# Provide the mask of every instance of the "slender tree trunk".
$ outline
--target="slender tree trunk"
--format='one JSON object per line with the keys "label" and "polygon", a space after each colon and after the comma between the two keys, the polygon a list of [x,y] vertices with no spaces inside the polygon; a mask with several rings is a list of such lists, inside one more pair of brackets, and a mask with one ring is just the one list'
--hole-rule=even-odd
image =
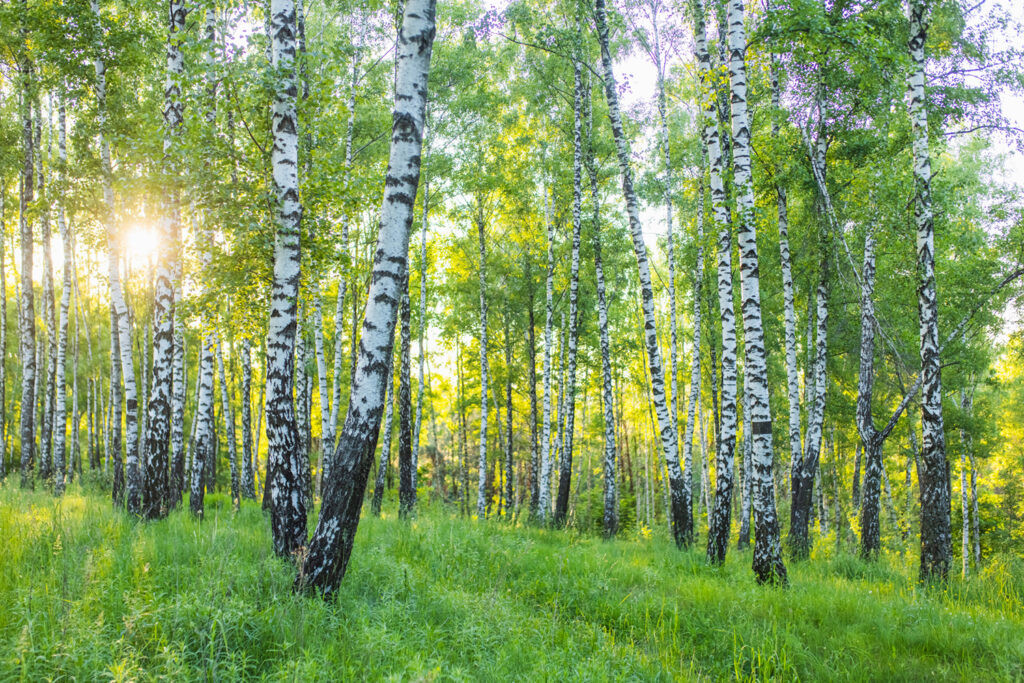
{"label": "slender tree trunk", "polygon": [[544,190],[544,212],[547,237],[547,262],[543,373],[543,399],[541,445],[541,468],[539,482],[538,508],[537,513],[539,521],[546,522],[550,506],[550,466],[552,458],[551,448],[552,390],[551,374],[552,370],[551,347],[552,343],[553,307],[553,284],[555,264],[554,259],[554,229],[548,215],[548,199],[546,186]]}
{"label": "slender tree trunk", "polygon": [[671,526],[676,546],[683,546],[686,539],[686,527],[687,503],[684,499],[683,473],[679,463],[677,434],[665,394],[665,379],[657,337],[657,327],[654,312],[654,296],[640,216],[638,199],[634,190],[629,148],[623,128],[612,65],[606,11],[604,0],[596,0],[595,5],[597,27],[603,65],[605,91],[622,180],[623,194],[625,200],[641,289],[641,300],[644,317],[644,334],[651,378],[654,406],[657,413],[661,444],[669,474],[671,490]]}
{"label": "slender tree trunk", "polygon": [[753,570],[759,583],[786,583],[786,570],[782,560],[778,518],[775,505],[772,434],[765,346],[761,310],[759,271],[750,158],[750,131],[747,107],[747,84],[745,60],[746,40],[742,0],[728,0],[729,73],[732,108],[733,170],[735,184],[738,221],[737,232],[740,257],[742,314],[744,330],[745,368],[750,394],[750,418],[752,422],[753,503],[755,522],[755,545],[753,559]]}
{"label": "slender tree trunk", "polygon": [[21,255],[20,268],[20,296],[19,319],[20,355],[22,362],[22,377],[20,431],[20,463],[21,485],[24,489],[33,485],[34,447],[35,422],[34,417],[36,372],[35,357],[36,347],[34,289],[32,280],[34,235],[29,215],[30,206],[34,200],[34,144],[30,103],[31,91],[31,64],[26,61],[22,66],[22,76],[21,103],[23,163],[19,199],[19,226]]}
{"label": "slender tree trunk", "polygon": [[[57,339],[52,251],[52,234],[50,220],[50,199],[45,188],[46,168],[50,163],[52,148],[48,142],[46,152],[42,146],[43,119],[40,101],[37,96],[35,107],[37,179],[38,185],[37,205],[41,208],[41,216],[43,259],[43,318],[46,328],[45,342],[40,342],[40,385],[45,381],[41,401],[40,439],[39,443],[40,473],[43,479],[49,481],[56,476],[52,447],[52,436],[56,377],[55,370]],[[53,128],[47,124],[47,131]]]}
{"label": "slender tree trunk", "polygon": [[913,139],[913,169],[915,181],[915,219],[917,230],[918,272],[918,307],[920,322],[920,346],[922,386],[922,424],[923,446],[919,476],[921,487],[921,547],[920,580],[946,579],[952,562],[951,541],[950,503],[947,486],[948,470],[943,423],[941,373],[934,249],[934,221],[931,194],[931,174],[926,97],[925,50],[929,17],[926,0],[907,0],[910,29],[908,46],[912,64],[908,84],[908,96]]}
{"label": "slender tree trunk", "polygon": [[306,543],[306,496],[304,492],[300,452],[301,444],[293,403],[294,356],[297,321],[297,300],[301,270],[300,253],[300,222],[302,209],[299,202],[297,168],[298,146],[294,65],[296,46],[294,0],[271,0],[273,69],[277,72],[271,118],[274,137],[272,161],[276,205],[275,209],[276,235],[271,309],[267,342],[267,376],[266,403],[273,545],[278,556],[289,557]]}
{"label": "slender tree trunk", "polygon": [[205,492],[203,475],[214,455],[214,440],[215,424],[211,417],[213,403],[214,357],[211,341],[211,336],[207,333],[202,341],[198,371],[196,413],[194,428],[195,437],[192,449],[192,457],[190,499],[190,511],[197,517],[202,518],[204,513],[204,496]]}
{"label": "slender tree trunk", "polygon": [[[962,578],[967,579],[969,575],[970,561],[970,538],[971,534],[970,519],[971,518],[967,486],[967,454],[972,448],[972,440],[969,431],[961,426],[960,433],[961,440],[960,459],[960,481],[962,524]],[[961,410],[966,417],[971,414],[973,400],[969,393],[961,389]]]}
{"label": "slender tree trunk", "polygon": [[406,278],[405,289],[401,296],[400,311],[400,326],[401,331],[400,350],[399,412],[399,448],[398,453],[399,475],[399,516],[404,519],[414,512],[416,496],[413,472],[412,449],[412,432],[411,365],[411,309],[408,291],[408,278]]}
{"label": "slender tree trunk", "polygon": [[[64,492],[66,468],[65,459],[65,451],[67,427],[66,402],[67,387],[66,356],[68,337],[68,319],[70,303],[72,276],[70,227],[66,221],[64,201],[62,196],[58,201],[58,224],[62,242],[64,246],[62,287],[60,303],[60,317],[55,367],[56,385],[56,395],[53,425],[53,457],[55,480],[55,494],[60,495]],[[62,95],[59,101],[58,126],[58,170],[63,185],[67,160],[66,145],[66,118],[64,100]],[[72,420],[77,430],[77,409],[73,408]],[[72,450],[72,472],[74,464],[74,450]]]}
{"label": "slender tree trunk", "polygon": [[176,157],[183,119],[183,109],[181,101],[181,80],[184,75],[184,62],[179,43],[185,27],[185,5],[181,0],[170,0],[163,118],[164,122],[163,166],[167,177],[166,195],[163,199],[159,254],[157,259],[153,321],[153,370],[146,425],[142,514],[149,519],[165,516],[168,508],[168,449],[171,433],[171,413],[173,397],[174,298],[173,281],[176,239],[179,230],[180,214],[176,175],[177,168]]}
{"label": "slender tree trunk", "polygon": [[[0,245],[0,359],[6,359],[7,347],[7,316],[6,243],[3,237],[7,235],[6,212],[6,204],[7,188],[5,183],[0,189]],[[4,479],[8,472],[5,462],[8,444],[6,404],[6,362],[0,362],[0,482]]]}
{"label": "slender tree trunk", "polygon": [[610,358],[610,341],[606,287],[602,254],[600,203],[597,172],[593,150],[593,123],[592,100],[588,89],[585,102],[587,116],[586,165],[589,179],[592,208],[592,224],[599,334],[602,369],[602,400],[604,424],[603,465],[604,490],[603,495],[603,532],[606,539],[616,536],[619,526],[616,455],[615,410],[612,372]]}
{"label": "slender tree trunk", "polygon": [[539,514],[540,476],[540,459],[541,445],[538,439],[538,412],[537,397],[535,320],[534,283],[530,262],[527,258],[525,276],[529,290],[529,301],[527,330],[526,334],[527,352],[527,379],[530,404],[530,436],[531,440],[530,465],[530,496],[529,509],[531,518],[537,518]]}
{"label": "slender tree trunk", "polygon": [[743,409],[743,431],[742,452],[743,456],[740,485],[741,489],[741,512],[738,549],[746,549],[750,543],[751,495],[752,489],[751,482],[752,428],[749,416],[749,395],[746,385],[746,374],[744,380]]}
{"label": "slender tree trunk", "polygon": [[423,401],[425,390],[425,331],[427,311],[426,303],[427,249],[426,237],[428,228],[429,206],[429,183],[424,178],[424,198],[420,238],[420,286],[418,352],[418,387],[413,432],[412,455],[412,487],[414,504],[418,485],[418,472],[420,441],[420,437],[422,425]]}
{"label": "slender tree trunk", "polygon": [[353,379],[348,413],[329,478],[326,484],[318,523],[296,582],[297,589],[314,589],[329,597],[333,595],[344,575],[351,552],[380,424],[390,358],[393,348],[395,320],[402,285],[408,274],[409,233],[419,174],[429,67],[435,29],[435,0],[408,0],[399,36],[393,135],[381,213],[380,228],[356,371]]}
{"label": "slender tree trunk", "polygon": [[862,444],[859,440],[856,445],[855,460],[852,487],[852,504],[855,509],[859,507],[861,490],[860,485],[862,458]]}
{"label": "slender tree trunk", "polygon": [[976,570],[980,569],[981,563],[980,522],[977,489],[977,467],[973,447],[968,454],[970,459],[971,477],[971,500],[972,508],[973,544],[974,561]]}
{"label": "slender tree trunk", "polygon": [[481,394],[480,439],[478,467],[477,517],[482,520],[486,516],[487,498],[486,492],[487,456],[488,388],[487,329],[487,314],[488,308],[486,298],[486,258],[485,233],[483,217],[479,215],[476,220],[478,231],[480,260],[479,265],[480,297],[480,368]]}
{"label": "slender tree trunk", "polygon": [[573,228],[569,291],[568,370],[565,399],[565,432],[559,460],[559,481],[553,521],[556,526],[564,526],[567,514],[571,484],[573,446],[575,429],[576,376],[578,344],[578,321],[579,273],[581,238],[582,168],[582,104],[583,93],[581,66],[578,60],[574,60],[574,116],[573,201],[572,216]]}
{"label": "slender tree trunk", "polygon": [[793,471],[790,532],[788,539],[791,554],[794,559],[805,559],[809,557],[811,545],[808,526],[814,481],[817,475],[822,441],[827,378],[826,374],[827,356],[828,296],[828,279],[827,256],[822,261],[816,297],[816,344],[812,369],[814,389],[811,394],[810,411],[808,417],[805,450]]}
{"label": "slender tree trunk", "polygon": [[[242,346],[242,367],[243,379],[241,403],[242,427],[242,441],[241,494],[244,499],[256,500],[254,472],[251,409],[252,375],[251,360],[251,345],[248,339],[244,339]],[[325,449],[329,447],[325,445]]]}
{"label": "slender tree trunk", "polygon": [[724,166],[720,136],[715,112],[714,87],[711,75],[711,63],[706,41],[704,12],[699,0],[694,1],[695,44],[702,86],[707,92],[703,103],[702,126],[703,147],[708,151],[712,204],[718,231],[718,296],[722,336],[722,387],[720,420],[716,445],[716,485],[713,511],[709,511],[709,529],[707,545],[707,559],[710,564],[722,564],[725,560],[731,523],[732,477],[737,425],[736,385],[737,381],[736,360],[737,347],[735,323],[733,274],[732,235],[723,174]]}
{"label": "slender tree trunk", "polygon": [[509,325],[509,314],[506,310],[505,319],[504,342],[506,378],[505,406],[506,412],[505,461],[505,515],[511,519],[512,511],[512,502],[514,498],[514,474],[513,421],[512,388],[512,365],[513,355],[512,340]]}
{"label": "slender tree trunk", "polygon": [[122,420],[123,416],[122,387],[122,370],[120,362],[120,333],[117,323],[117,315],[113,301],[110,305],[111,336],[110,355],[111,376],[110,385],[109,415],[106,410],[103,414],[108,414],[109,425],[106,431],[107,435],[108,451],[113,471],[112,500],[116,507],[124,507],[126,503],[126,488],[124,464],[122,457]]}
{"label": "slender tree trunk", "polygon": [[216,349],[217,362],[219,375],[222,410],[222,416],[224,420],[228,451],[227,456],[229,460],[231,493],[233,506],[237,511],[240,501],[240,479],[235,427],[233,412],[231,408],[229,389],[226,377],[221,343],[218,343]]}
{"label": "slender tree trunk", "polygon": [[861,281],[862,286],[861,303],[861,339],[857,412],[857,419],[861,440],[864,445],[864,475],[860,516],[861,556],[870,559],[876,555],[880,547],[879,516],[879,503],[883,440],[874,425],[871,411],[872,407],[874,376],[874,306],[873,297],[875,277],[874,237],[873,226],[869,224],[865,236],[864,257]]}
{"label": "slender tree trunk", "polygon": [[385,399],[385,412],[382,430],[383,438],[379,463],[377,469],[371,507],[372,514],[380,517],[387,474],[389,466],[392,436],[393,392],[393,374],[389,369]]}

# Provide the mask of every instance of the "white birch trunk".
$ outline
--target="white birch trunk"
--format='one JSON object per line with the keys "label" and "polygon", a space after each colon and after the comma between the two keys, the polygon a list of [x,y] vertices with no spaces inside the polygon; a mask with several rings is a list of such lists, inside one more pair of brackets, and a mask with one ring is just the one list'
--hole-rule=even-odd
{"label": "white birch trunk", "polygon": [[409,233],[419,176],[429,68],[435,29],[435,0],[410,0],[406,3],[403,23],[398,36],[398,58],[392,140],[382,205],[379,236],[347,416],[329,478],[324,487],[324,497],[319,519],[296,583],[297,589],[318,591],[325,596],[333,595],[344,575],[352,548],[380,423],[394,339],[395,317],[403,282],[408,275]]}
{"label": "white birch trunk", "polygon": [[732,109],[733,166],[738,218],[738,240],[741,276],[741,300],[745,345],[745,373],[748,378],[750,414],[752,425],[752,465],[753,505],[755,521],[755,541],[753,568],[758,581],[762,583],[786,583],[786,570],[782,560],[774,490],[772,429],[766,359],[761,311],[759,271],[751,164],[750,131],[747,103],[747,84],[745,54],[747,44],[742,0],[728,0],[729,73]]}
{"label": "white birch trunk", "polygon": [[477,515],[480,520],[486,516],[487,499],[486,492],[487,457],[488,389],[487,328],[486,273],[486,255],[484,225],[483,217],[479,215],[476,221],[478,230],[480,260],[479,265],[480,299],[480,373],[481,377],[480,426],[480,438],[478,467]]}
{"label": "white birch trunk", "polygon": [[908,84],[908,103],[912,128],[913,171],[915,182],[915,220],[917,231],[918,275],[918,309],[920,321],[920,347],[922,387],[922,454],[919,475],[921,486],[921,548],[920,577],[922,581],[946,578],[952,563],[948,477],[943,419],[937,295],[934,250],[934,221],[931,194],[931,176],[926,95],[925,50],[929,17],[929,3],[924,0],[906,0],[910,27],[908,48],[912,63]]}
{"label": "white birch trunk", "polygon": [[276,235],[271,307],[267,340],[267,370],[266,403],[268,442],[268,474],[270,486],[273,543],[275,552],[282,557],[289,556],[306,543],[306,505],[301,468],[300,440],[293,401],[294,356],[297,324],[297,301],[301,271],[300,252],[300,222],[302,209],[299,202],[297,169],[298,147],[296,108],[297,88],[294,69],[296,46],[294,0],[271,0],[272,57],[275,74],[274,97],[271,109],[273,137],[272,165],[275,200]]}
{"label": "white birch trunk", "polygon": [[[67,425],[66,404],[67,385],[66,368],[66,355],[68,336],[68,319],[70,304],[72,274],[70,229],[66,218],[63,197],[58,199],[58,225],[64,249],[63,278],[60,305],[59,332],[55,365],[56,395],[52,437],[55,486],[55,493],[61,496],[65,487],[65,452]],[[62,96],[59,102],[58,127],[58,169],[62,188],[65,178],[67,161],[65,124],[66,120],[64,100]],[[73,407],[73,428],[77,430],[77,408]],[[72,456],[72,468],[75,463]]]}
{"label": "white birch trunk", "polygon": [[544,213],[547,238],[547,262],[545,320],[544,340],[542,421],[540,479],[539,477],[538,517],[541,522],[546,522],[550,506],[550,476],[552,455],[551,450],[551,420],[552,416],[551,377],[552,366],[551,354],[552,336],[554,260],[554,229],[548,215],[548,199],[546,186],[543,190],[544,198]]}
{"label": "white birch trunk", "polygon": [[668,468],[672,499],[671,522],[674,538],[678,546],[682,546],[685,539],[685,509],[683,475],[679,462],[676,430],[666,398],[665,381],[657,335],[657,327],[654,312],[654,296],[646,246],[644,242],[638,199],[634,190],[629,148],[623,128],[610,53],[607,14],[604,0],[595,0],[596,20],[604,74],[604,86],[618,159],[632,242],[637,263],[644,321],[644,334],[650,372],[654,405],[657,415],[662,450]]}

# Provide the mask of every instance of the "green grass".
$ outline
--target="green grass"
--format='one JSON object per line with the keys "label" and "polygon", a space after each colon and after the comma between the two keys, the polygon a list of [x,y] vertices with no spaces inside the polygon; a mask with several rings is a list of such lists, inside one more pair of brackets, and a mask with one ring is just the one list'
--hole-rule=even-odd
{"label": "green grass", "polygon": [[464,520],[441,506],[428,507],[411,523],[363,517],[348,574],[334,604],[292,594],[293,568],[271,555],[268,522],[252,502],[235,515],[223,496],[207,497],[207,520],[200,524],[180,510],[161,522],[139,523],[112,509],[105,497],[73,487],[61,502],[44,493],[24,493],[9,481],[0,491],[0,680],[332,680],[675,680],[684,679],[923,680],[1011,680],[1024,678],[1024,572],[1019,565],[992,562],[982,577],[927,590],[914,584],[911,558],[890,557],[872,566],[846,555],[829,555],[791,566],[789,589],[757,587],[752,580],[749,552],[732,551],[724,568],[707,568],[700,552],[678,552],[659,528],[652,539],[627,538],[610,543],[579,534]]}

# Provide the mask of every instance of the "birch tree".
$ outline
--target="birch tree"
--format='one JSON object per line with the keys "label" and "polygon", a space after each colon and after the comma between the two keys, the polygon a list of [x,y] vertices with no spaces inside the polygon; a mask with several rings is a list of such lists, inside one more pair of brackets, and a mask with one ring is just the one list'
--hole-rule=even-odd
{"label": "birch tree", "polygon": [[[71,258],[72,254],[70,228],[66,219],[63,195],[65,189],[67,160],[66,137],[66,117],[64,100],[62,95],[58,105],[58,171],[60,175],[60,183],[58,204],[58,226],[64,247],[62,288],[60,302],[59,335],[55,362],[56,396],[52,435],[55,494],[60,495],[64,493],[66,468],[65,458],[67,426],[66,403],[67,386],[66,367],[66,358],[72,273]],[[74,426],[77,430],[77,410],[72,415]],[[0,403],[0,411],[4,407]]]}
{"label": "birch tree", "polygon": [[268,475],[271,499],[271,522],[274,550],[279,556],[288,557],[306,543],[306,503],[301,472],[300,441],[293,403],[294,352],[297,323],[297,302],[300,274],[300,230],[301,206],[299,202],[297,169],[298,143],[296,111],[297,89],[294,68],[296,45],[294,0],[272,0],[271,7],[274,96],[271,110],[273,137],[272,160],[276,233],[271,308],[267,339],[266,409],[268,442]]}
{"label": "birch tree", "polygon": [[925,46],[929,24],[930,3],[926,0],[907,0],[906,4],[910,27],[908,47],[912,66],[908,80],[908,105],[912,129],[913,172],[915,184],[914,211],[917,234],[918,302],[922,388],[922,433],[923,441],[919,474],[921,493],[921,550],[920,577],[921,581],[946,579],[952,562],[949,488],[946,483],[949,476],[943,423],[941,369],[938,327],[938,305],[935,275],[934,222],[931,192],[931,169],[928,132],[928,109],[926,99]]}
{"label": "birch tree", "polygon": [[609,116],[619,164],[624,198],[629,219],[630,233],[638,268],[644,324],[644,336],[651,379],[652,396],[658,420],[658,428],[664,459],[667,465],[671,490],[671,528],[676,545],[682,547],[686,541],[685,508],[683,475],[678,456],[678,439],[665,394],[665,381],[657,335],[657,327],[654,312],[654,296],[646,246],[644,242],[638,199],[634,190],[633,175],[630,160],[629,144],[623,128],[610,51],[607,13],[604,0],[595,0],[595,15],[603,69],[605,93],[609,108]]}
{"label": "birch tree", "polygon": [[419,175],[429,68],[435,30],[435,0],[409,0],[405,5],[403,22],[398,37],[398,57],[392,139],[372,278],[355,372],[350,392],[349,408],[329,477],[324,487],[324,497],[318,522],[296,581],[299,590],[316,590],[326,597],[333,596],[345,572],[352,549],[381,418],[390,356],[393,350],[395,319],[403,281],[407,277],[409,236]]}
{"label": "birch tree", "polygon": [[786,570],[782,560],[774,490],[772,429],[764,336],[761,311],[758,250],[757,246],[753,188],[750,163],[750,130],[747,106],[747,82],[745,56],[747,44],[742,0],[728,0],[729,74],[732,108],[733,171],[738,211],[737,233],[740,258],[741,304],[744,330],[745,374],[748,378],[750,414],[752,433],[752,500],[755,522],[755,545],[753,557],[753,570],[759,583],[787,583]]}

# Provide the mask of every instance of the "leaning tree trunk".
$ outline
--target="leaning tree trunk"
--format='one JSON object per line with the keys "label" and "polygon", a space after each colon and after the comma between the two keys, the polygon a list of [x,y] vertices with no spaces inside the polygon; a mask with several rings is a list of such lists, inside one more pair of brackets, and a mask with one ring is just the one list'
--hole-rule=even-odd
{"label": "leaning tree trunk", "polygon": [[[66,358],[68,335],[68,319],[70,303],[72,275],[71,252],[71,238],[69,226],[66,220],[63,196],[58,200],[58,225],[64,249],[62,289],[60,303],[59,338],[57,346],[55,369],[56,385],[56,395],[52,436],[55,485],[55,494],[62,495],[65,487],[65,453],[67,426],[66,403],[67,386],[66,367]],[[60,174],[62,188],[66,172],[67,157],[66,148],[66,117],[64,100],[62,96],[59,101],[58,126],[58,170]],[[77,412],[72,414],[73,428],[77,429]],[[73,454],[71,462],[73,472],[74,460]]]}
{"label": "leaning tree trunk", "polygon": [[747,43],[743,15],[743,0],[728,0],[729,73],[732,108],[733,166],[738,218],[738,243],[740,256],[742,317],[744,326],[745,370],[750,392],[750,415],[752,431],[752,483],[755,524],[755,545],[753,557],[753,569],[759,583],[786,583],[786,571],[782,558],[774,491],[772,430],[765,346],[761,310],[759,272],[751,163],[750,129],[747,107],[747,81],[744,55]]}
{"label": "leaning tree trunk", "polygon": [[615,417],[613,378],[610,360],[610,341],[606,287],[602,254],[600,207],[597,172],[593,150],[593,107],[589,91],[585,100],[587,119],[586,165],[590,184],[590,193],[593,213],[592,220],[594,258],[600,346],[602,369],[602,400],[604,424],[603,493],[603,531],[605,538],[613,538],[618,530],[618,500],[617,483]]}
{"label": "leaning tree trunk", "polygon": [[173,280],[176,238],[179,231],[180,213],[176,174],[176,155],[182,131],[183,111],[181,100],[181,81],[184,75],[183,55],[179,44],[185,25],[185,5],[181,0],[171,0],[169,7],[169,20],[163,118],[164,122],[163,164],[167,179],[166,195],[163,199],[159,254],[157,259],[153,319],[153,366],[144,449],[144,470],[142,514],[151,519],[166,515],[169,496],[167,489],[168,450],[171,433],[171,410],[173,398],[174,304]]}
{"label": "leaning tree trunk", "polygon": [[409,0],[406,4],[403,24],[398,37],[398,59],[392,141],[375,259],[347,416],[324,493],[319,520],[295,584],[299,590],[316,590],[329,597],[334,595],[344,575],[352,549],[380,423],[394,339],[395,318],[403,283],[408,274],[409,232],[419,177],[420,159],[429,67],[435,29],[435,0]]}
{"label": "leaning tree trunk", "polygon": [[374,516],[380,516],[381,512],[384,492],[386,485],[387,473],[390,463],[390,456],[392,436],[392,426],[393,404],[392,396],[393,390],[393,374],[389,368],[385,398],[385,412],[382,430],[383,438],[371,505],[371,511]]}
{"label": "leaning tree trunk", "polygon": [[921,581],[946,578],[952,561],[950,507],[947,480],[948,475],[943,422],[937,293],[935,274],[934,241],[934,221],[931,194],[931,175],[926,97],[925,48],[928,25],[928,3],[924,0],[908,0],[907,6],[910,23],[909,51],[912,63],[908,84],[909,106],[912,129],[913,170],[915,182],[915,219],[917,231],[918,269],[918,307],[920,322],[920,347],[922,386],[922,454],[919,474],[921,493],[921,543],[920,576]]}
{"label": "leaning tree trunk", "polygon": [[298,145],[294,64],[296,45],[294,0],[271,0],[273,66],[276,73],[272,111],[272,128],[274,132],[272,163],[276,204],[275,208],[276,234],[271,308],[267,341],[267,372],[266,401],[272,530],[274,551],[280,556],[289,557],[306,543],[306,499],[301,468],[300,442],[293,401],[294,352],[297,323],[297,302],[300,274],[300,222],[302,209],[299,202],[297,168]]}
{"label": "leaning tree trunk", "polygon": [[481,215],[476,220],[478,231],[480,260],[479,265],[480,297],[480,359],[481,393],[480,439],[478,465],[478,480],[477,513],[478,518],[482,519],[486,516],[487,498],[486,492],[487,456],[488,383],[487,336],[486,266],[486,256],[484,222]]}
{"label": "leaning tree trunk", "polygon": [[24,64],[22,68],[23,83],[21,103],[23,162],[19,203],[19,223],[21,258],[19,322],[20,354],[22,365],[21,410],[20,423],[20,470],[22,487],[32,486],[32,471],[34,463],[34,416],[36,372],[35,357],[35,322],[34,289],[32,280],[34,235],[29,215],[30,206],[34,199],[34,147],[30,101],[31,75],[31,64]]}
{"label": "leaning tree trunk", "polygon": [[572,456],[575,426],[575,404],[578,339],[578,301],[581,234],[582,172],[582,83],[581,66],[578,60],[574,60],[574,117],[573,198],[572,217],[573,227],[569,293],[568,371],[565,400],[565,433],[559,460],[559,482],[553,518],[553,523],[557,526],[564,525],[568,509],[572,469]]}
{"label": "leaning tree trunk", "polygon": [[406,518],[413,512],[415,504],[415,495],[412,454],[412,430],[411,369],[411,308],[408,293],[408,277],[405,283],[406,291],[402,293],[400,308],[401,340],[400,350],[399,407],[399,446],[398,453],[399,475],[399,517]]}
{"label": "leaning tree trunk", "polygon": [[623,193],[629,219],[630,231],[637,264],[641,290],[641,301],[644,318],[644,334],[651,377],[652,393],[665,462],[667,466],[671,491],[671,526],[676,546],[683,546],[686,539],[687,502],[684,497],[683,473],[679,462],[677,433],[666,398],[665,381],[657,335],[657,327],[654,312],[654,297],[646,246],[644,242],[638,199],[634,190],[629,145],[623,128],[613,70],[606,10],[604,0],[596,0],[595,5],[598,34],[601,50],[605,91],[621,174]]}
{"label": "leaning tree trunk", "polygon": [[736,361],[737,347],[734,304],[732,233],[723,174],[724,163],[716,113],[715,94],[711,71],[711,62],[706,40],[704,10],[699,0],[694,2],[694,25],[696,50],[702,87],[706,92],[702,108],[702,143],[707,152],[713,211],[718,231],[717,285],[722,335],[721,371],[722,375],[721,404],[716,445],[716,485],[713,510],[709,512],[709,530],[707,544],[707,558],[710,564],[723,564],[726,555],[731,523],[732,490],[737,424],[737,378]]}
{"label": "leaning tree trunk", "polygon": [[[657,78],[657,105],[660,125],[659,132],[664,163],[663,196],[666,214],[666,232],[670,329],[670,384],[671,402],[670,411],[677,439],[679,430],[678,348],[678,336],[675,253],[672,196],[673,180],[665,87],[665,69],[657,20],[658,3],[653,3],[652,8],[653,40],[653,55]],[[692,537],[692,487],[689,478],[689,464],[684,455],[683,469],[683,497],[685,503],[682,534],[684,546],[690,544]]]}

